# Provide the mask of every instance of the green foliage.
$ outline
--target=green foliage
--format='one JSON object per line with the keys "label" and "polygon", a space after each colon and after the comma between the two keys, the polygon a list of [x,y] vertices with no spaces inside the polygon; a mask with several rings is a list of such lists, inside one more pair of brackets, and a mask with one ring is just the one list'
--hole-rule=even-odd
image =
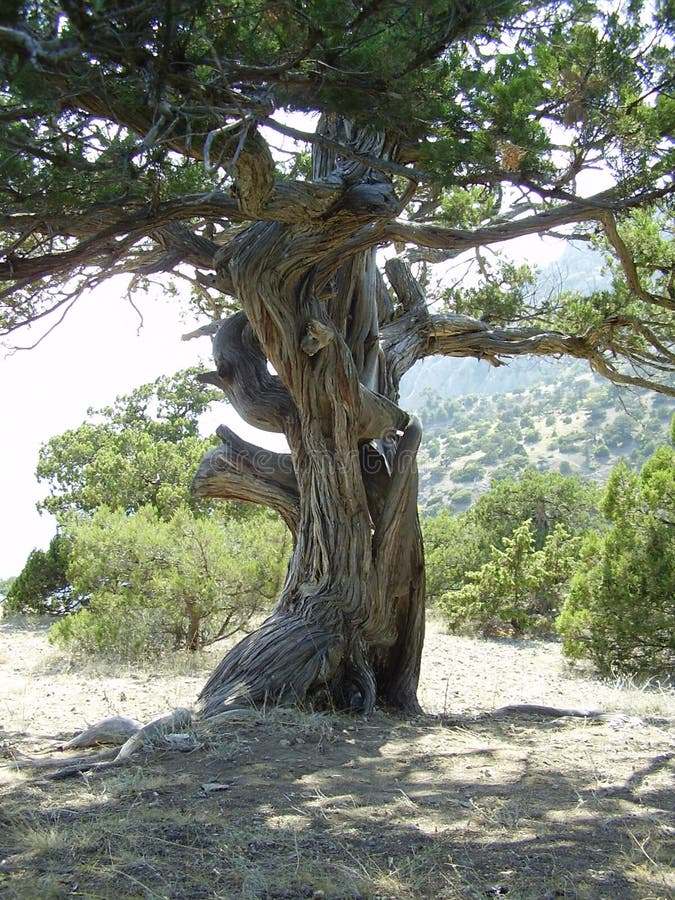
{"label": "green foliage", "polygon": [[447,590],[461,585],[466,572],[478,567],[482,561],[482,535],[468,515],[454,515],[447,509],[443,509],[435,517],[423,517],[421,521],[425,550],[426,580],[426,597],[429,604],[436,605]]}
{"label": "green foliage", "polygon": [[[59,307],[75,286],[103,280],[110,271],[153,272],[187,261],[169,251],[158,263],[155,239],[183,201],[187,223],[196,194],[223,195],[231,185],[233,159],[242,151],[241,137],[256,123],[276,127],[286,110],[340,117],[388,133],[387,148],[401,147],[400,161],[412,161],[425,174],[411,207],[415,216],[468,230],[511,221],[517,203],[524,212],[574,198],[576,178],[604,165],[619,187],[609,209],[640,196],[654,205],[653,187],[673,172],[672,19],[664,5],[635,0],[618,8],[590,0],[547,0],[541,3],[423,0],[280,2],[232,0],[226,4],[140,0],[136,3],[61,4],[38,0],[19,5],[20,15],[0,35],[0,201],[4,213],[0,241],[8,253],[6,273],[17,272],[10,301],[0,309],[0,327],[9,331]],[[504,294],[492,286],[465,293],[457,302],[501,321],[523,313],[519,289]],[[310,171],[306,143],[279,174],[305,181]],[[221,226],[228,214],[212,207],[198,214]],[[658,255],[661,251],[653,228],[643,246]],[[165,205],[173,213],[154,222],[152,212]],[[43,262],[22,270],[18,262]],[[109,242],[123,238],[112,255]],[[138,256],[148,252],[149,267]],[[544,303],[546,317],[555,308]]]}
{"label": "green foliage", "polygon": [[79,610],[53,627],[53,640],[79,651],[137,658],[175,648],[199,649],[244,627],[277,593],[287,562],[290,535],[274,516],[261,512],[244,515],[227,503],[211,514],[190,505],[189,480],[210,443],[198,437],[199,417],[217,393],[198,384],[191,369],[143,386],[118,399],[112,406],[88,413],[93,420],[49,440],[41,449],[38,476],[49,482],[51,493],[42,506],[58,516],[62,530],[45,553],[35,550],[7,595],[9,608],[17,611],[52,612]]}
{"label": "green foliage", "polygon": [[457,285],[442,292],[442,298],[445,309],[461,314],[475,317],[496,325],[504,325],[515,322],[531,314],[535,307],[541,316],[541,304],[537,303],[533,288],[536,282],[536,275],[529,266],[519,265],[499,258],[496,263],[488,264],[482,261],[480,285],[473,287]]}
{"label": "green foliage", "polygon": [[72,546],[67,575],[77,593],[89,597],[89,607],[55,624],[49,639],[76,651],[93,654],[104,653],[134,660],[180,648],[196,650],[239,631],[268,606],[282,584],[290,547],[288,531],[276,517],[262,511],[246,520],[199,518],[184,506],[176,510],[171,517],[163,519],[153,507],[142,507],[131,515],[101,507],[90,517],[71,518],[67,530]]}
{"label": "green foliage", "polygon": [[446,509],[434,517],[421,519],[426,550],[427,595],[431,602],[437,602],[445,591],[461,589],[467,572],[478,569],[489,560],[493,549],[502,549],[504,540],[512,538],[517,529],[527,523],[536,550],[541,550],[558,527],[563,527],[570,536],[578,537],[599,520],[597,506],[599,495],[597,487],[576,477],[527,469],[517,477],[494,481],[489,489],[463,514],[454,516]]}
{"label": "green foliage", "polygon": [[609,480],[603,502],[603,512],[613,525],[605,535],[589,534],[582,548],[580,566],[573,580],[569,596],[558,619],[558,629],[564,640],[563,650],[571,658],[589,657],[602,674],[672,675],[675,664],[675,452],[672,446],[660,447],[637,476],[621,464],[615,468]]}
{"label": "green foliage", "polygon": [[535,549],[541,549],[549,535],[553,533],[558,525],[562,525],[573,535],[581,534],[598,520],[598,490],[595,485],[573,476],[565,476],[555,472],[541,472],[528,467],[519,477],[493,481],[490,490],[478,498],[471,512],[472,519],[490,542],[498,547],[501,540],[511,536],[525,522],[530,522]]}
{"label": "green foliage", "polygon": [[597,507],[599,493],[595,486],[570,477],[528,469],[516,477],[493,482],[491,488],[466,511],[455,516],[445,509],[433,518],[422,518],[426,563],[428,601],[438,606],[453,631],[476,631],[485,635],[536,633],[551,633],[567,589],[572,567],[583,533],[600,519]]}
{"label": "green foliage", "polygon": [[[667,47],[668,24],[661,22],[656,26],[639,2],[622,7],[621,13],[586,2],[567,5],[547,4],[535,14],[523,17],[537,28],[522,27],[516,40],[505,40],[492,55],[479,44],[472,52],[449,54],[441,90],[446,113],[435,142],[427,149],[435,165],[456,175],[474,169],[494,170],[500,163],[505,170],[554,181],[558,161],[544,125],[553,121],[562,132],[575,133],[573,143],[584,156],[602,147],[603,159],[619,173],[646,174],[649,158],[656,155],[670,109],[666,94],[655,103],[645,102],[644,81],[652,72],[658,79],[671,67]],[[633,65],[637,46],[644,70]]]}
{"label": "green foliage", "polygon": [[501,548],[492,546],[489,560],[477,570],[465,573],[467,582],[461,589],[442,593],[439,605],[452,631],[478,631],[484,636],[518,636],[526,633],[549,633],[564,590],[575,562],[578,543],[559,523],[546,538],[541,550],[535,549],[535,531],[528,520],[514,530],[512,537],[503,538]]}
{"label": "green foliage", "polygon": [[73,591],[66,574],[67,563],[70,550],[70,541],[61,534],[56,534],[52,539],[47,550],[34,549],[28,557],[21,572],[9,585],[6,596],[7,607],[9,611],[24,614],[61,614],[79,606],[81,601]]}
{"label": "green foliage", "polygon": [[60,518],[70,510],[90,513],[100,506],[132,512],[147,504],[154,506],[163,517],[170,517],[181,505],[190,503],[189,481],[201,458],[213,443],[198,437],[198,418],[219,394],[197,383],[195,370],[187,370],[140,387],[127,396],[119,397],[111,407],[88,412],[92,420],[52,438],[42,446],[37,469],[38,480],[48,483],[50,494],[40,506]]}

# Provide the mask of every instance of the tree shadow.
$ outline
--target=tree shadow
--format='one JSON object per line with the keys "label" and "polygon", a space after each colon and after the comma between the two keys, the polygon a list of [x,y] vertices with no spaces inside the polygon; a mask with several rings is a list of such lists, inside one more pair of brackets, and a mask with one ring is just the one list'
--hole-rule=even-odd
{"label": "tree shadow", "polygon": [[189,755],[156,751],[126,767],[58,783],[5,777],[0,817],[0,894],[19,897],[80,895],[151,897],[397,897],[563,897],[624,898],[668,895],[667,822],[674,807],[669,771],[673,756],[655,728],[643,733],[574,721],[559,723],[465,718],[449,726],[425,720],[413,724],[377,711],[369,720],[340,715],[316,716],[278,712],[230,729]]}

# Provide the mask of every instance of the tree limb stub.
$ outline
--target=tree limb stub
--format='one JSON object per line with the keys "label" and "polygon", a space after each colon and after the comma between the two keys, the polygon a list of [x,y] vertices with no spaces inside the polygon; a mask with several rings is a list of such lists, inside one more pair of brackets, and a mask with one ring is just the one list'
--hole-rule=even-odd
{"label": "tree limb stub", "polygon": [[277,453],[252,444],[244,440],[224,424],[216,430],[223,444],[205,454],[193,479],[191,489],[195,497],[206,498],[237,499],[271,507],[277,511],[293,534],[297,534],[299,515],[299,500],[297,484],[290,454]]}
{"label": "tree limb stub", "polygon": [[222,322],[213,339],[213,352],[216,372],[201,374],[199,380],[220,387],[241,417],[250,424],[265,431],[283,432],[288,422],[295,414],[293,403],[281,380],[269,371],[266,358],[244,312],[237,312]]}

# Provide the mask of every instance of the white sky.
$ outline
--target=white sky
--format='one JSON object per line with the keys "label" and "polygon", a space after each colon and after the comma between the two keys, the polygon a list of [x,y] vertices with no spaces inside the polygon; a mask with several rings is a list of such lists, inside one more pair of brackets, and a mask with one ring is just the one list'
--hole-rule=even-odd
{"label": "white sky", "polygon": [[[142,295],[134,299],[144,318],[144,327],[139,330],[139,316],[123,297],[124,282],[113,282],[81,298],[60,325],[36,348],[8,354],[0,347],[0,420],[3,424],[3,439],[0,443],[1,500],[0,514],[0,579],[18,574],[32,548],[46,549],[55,531],[55,520],[47,514],[38,514],[34,504],[46,495],[46,485],[37,483],[35,473],[40,445],[51,437],[84,422],[88,407],[100,408],[141,385],[193,364],[212,369],[209,338],[181,341],[182,334],[205,322],[179,318],[177,298],[151,299]],[[208,416],[207,431],[214,430],[221,421],[232,423],[232,410],[225,403]],[[31,344],[39,334],[21,330],[11,337],[16,345]],[[256,440],[243,423],[231,425],[250,440]]]}

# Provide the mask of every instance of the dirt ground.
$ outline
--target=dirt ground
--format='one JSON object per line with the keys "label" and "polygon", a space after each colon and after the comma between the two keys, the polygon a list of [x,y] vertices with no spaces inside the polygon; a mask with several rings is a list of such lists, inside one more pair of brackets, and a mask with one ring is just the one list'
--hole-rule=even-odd
{"label": "dirt ground", "polygon": [[[566,666],[555,643],[469,640],[446,635],[437,623],[429,626],[420,696],[430,717],[408,721],[379,710],[369,718],[339,714],[314,714],[278,709],[262,711],[209,735],[197,726],[190,753],[161,747],[137,754],[129,765],[57,781],[46,780],[44,770],[22,767],[24,756],[68,761],[52,747],[99,720],[119,714],[145,721],[179,706],[191,705],[221,650],[153,672],[74,663],[47,645],[47,626],[0,619],[0,740],[5,758],[0,773],[0,897],[17,898],[356,898],[567,898],[664,900],[675,895],[673,760],[675,756],[675,692],[659,687],[602,682]],[[503,705],[527,703],[615,712],[609,719],[558,718],[523,712],[489,715]]]}

